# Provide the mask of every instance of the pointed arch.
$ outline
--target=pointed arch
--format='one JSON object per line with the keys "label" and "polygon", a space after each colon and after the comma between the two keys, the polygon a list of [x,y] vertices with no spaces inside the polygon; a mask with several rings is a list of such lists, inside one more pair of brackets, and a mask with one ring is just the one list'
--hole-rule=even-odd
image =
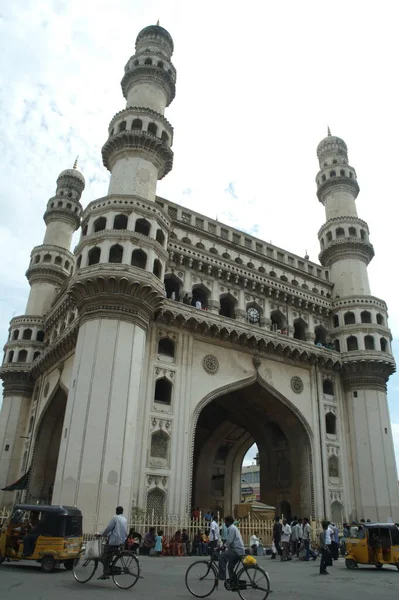
{"label": "pointed arch", "polygon": [[123,255],[123,248],[124,247],[119,244],[114,244],[116,245],[111,246],[109,253],[109,263],[122,263]]}
{"label": "pointed arch", "polygon": [[219,315],[229,318],[233,319],[237,318],[235,313],[237,304],[237,299],[229,292],[220,294],[219,300],[220,304]]}
{"label": "pointed arch", "polygon": [[308,326],[306,322],[300,317],[294,320],[294,338],[299,340],[306,341],[306,334]]}
{"label": "pointed arch", "polygon": [[274,331],[282,332],[286,327],[286,317],[283,312],[279,309],[274,309],[270,314],[271,325],[271,329]]}
{"label": "pointed arch", "polygon": [[144,251],[140,249],[137,249],[132,252],[131,265],[141,269],[145,269],[147,264],[147,255]]}

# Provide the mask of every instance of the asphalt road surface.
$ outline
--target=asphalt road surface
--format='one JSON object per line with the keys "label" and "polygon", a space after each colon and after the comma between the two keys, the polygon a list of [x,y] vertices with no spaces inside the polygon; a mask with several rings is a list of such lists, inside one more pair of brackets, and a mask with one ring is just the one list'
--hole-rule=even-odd
{"label": "asphalt road surface", "polygon": [[[186,589],[184,579],[186,568],[194,561],[194,557],[180,558],[162,557],[158,558],[140,557],[141,572],[142,576],[131,590],[120,590],[111,581],[99,581],[100,567],[91,581],[85,584],[80,584],[75,581],[72,573],[62,568],[50,574],[43,573],[38,565],[32,562],[4,563],[0,566],[0,600],[94,600],[127,598],[148,598],[161,600],[193,598]],[[296,560],[286,563],[261,557],[258,562],[270,575],[272,593],[269,600],[282,600],[294,598],[304,600],[336,600],[340,599],[383,600],[398,600],[399,582],[399,569],[385,565],[381,571],[373,567],[361,567],[357,570],[351,571],[346,569],[342,557],[334,566],[329,568],[330,576],[319,576],[319,561],[306,563]],[[238,594],[227,591],[222,586],[210,596],[216,600],[238,599]]]}

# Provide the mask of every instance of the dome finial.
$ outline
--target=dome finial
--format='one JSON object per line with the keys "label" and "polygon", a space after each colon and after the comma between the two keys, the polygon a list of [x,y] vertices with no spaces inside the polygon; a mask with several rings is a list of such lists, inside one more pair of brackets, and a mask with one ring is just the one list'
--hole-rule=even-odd
{"label": "dome finial", "polygon": [[73,166],[74,169],[77,169],[78,163],[79,154],[76,158],[74,163]]}
{"label": "dome finial", "polygon": [[157,19],[157,24],[156,22],[157,26],[160,26],[160,21],[161,20]]}
{"label": "dome finial", "polygon": [[327,132],[328,136],[331,136],[331,133],[329,125],[327,128]]}

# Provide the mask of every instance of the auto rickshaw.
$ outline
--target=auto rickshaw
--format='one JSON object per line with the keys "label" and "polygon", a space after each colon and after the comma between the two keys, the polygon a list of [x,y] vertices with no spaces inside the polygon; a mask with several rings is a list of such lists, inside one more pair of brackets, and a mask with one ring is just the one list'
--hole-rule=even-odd
{"label": "auto rickshaw", "polygon": [[[82,516],[81,511],[74,507],[60,506],[32,505],[19,504],[15,505],[9,518],[1,528],[0,541],[0,564],[6,559],[11,561],[32,560],[39,562],[44,572],[52,572],[61,562],[68,571],[73,569],[74,560],[78,555],[82,546]],[[30,533],[38,534],[37,540],[31,542],[33,553],[28,556],[23,555],[24,550],[23,537]]]}
{"label": "auto rickshaw", "polygon": [[357,568],[359,564],[364,565],[374,565],[377,569],[381,569],[384,564],[396,566],[399,570],[399,529],[394,523],[360,523],[351,525],[351,531],[352,535],[346,539],[346,549],[347,553],[345,565],[349,569],[353,569]]}

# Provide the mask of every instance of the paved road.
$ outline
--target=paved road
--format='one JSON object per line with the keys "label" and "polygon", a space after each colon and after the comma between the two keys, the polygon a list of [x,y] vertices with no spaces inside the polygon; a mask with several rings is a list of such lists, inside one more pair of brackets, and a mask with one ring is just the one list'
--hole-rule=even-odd
{"label": "paved road", "polygon": [[[143,578],[130,591],[118,590],[111,581],[98,581],[94,578],[89,583],[81,585],[74,581],[72,573],[62,569],[50,574],[43,574],[36,563],[3,563],[0,567],[0,600],[99,600],[131,597],[163,600],[192,598],[185,588],[184,579],[185,571],[194,558],[156,558],[140,557]],[[272,593],[269,598],[273,600],[297,599],[306,600],[326,600],[349,599],[374,600],[378,598],[382,600],[398,600],[399,572],[395,567],[385,567],[380,571],[374,568],[363,567],[355,571],[349,571],[345,568],[343,558],[330,570],[330,576],[318,576],[319,561],[306,563],[294,560],[288,563],[282,563],[262,557],[258,562],[270,573]],[[216,600],[233,600],[239,596],[220,588],[211,596]]]}

